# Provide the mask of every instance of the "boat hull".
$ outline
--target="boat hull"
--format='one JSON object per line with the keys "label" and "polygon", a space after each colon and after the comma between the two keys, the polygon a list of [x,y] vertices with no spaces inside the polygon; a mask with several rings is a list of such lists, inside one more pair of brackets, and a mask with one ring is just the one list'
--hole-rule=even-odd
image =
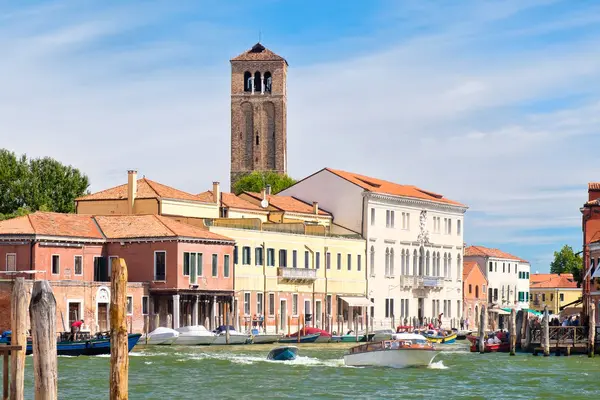
{"label": "boat hull", "polygon": [[[508,343],[492,344],[488,344],[486,343],[484,347],[484,351],[485,353],[496,352],[509,352],[510,350],[510,344]],[[479,352],[479,348],[477,344],[472,344],[470,347],[470,351],[473,352]]]}
{"label": "boat hull", "polygon": [[255,344],[269,344],[276,343],[281,337],[281,335],[273,334],[257,334],[259,335],[254,335],[252,338],[252,343]]}
{"label": "boat hull", "polygon": [[[102,339],[92,339],[84,341],[68,342],[57,342],[57,355],[62,356],[93,356],[110,354],[110,338],[104,338]],[[138,342],[142,334],[128,334],[128,351],[131,351]],[[29,355],[33,353],[32,344],[28,343],[26,350],[26,354]]]}
{"label": "boat hull", "polygon": [[458,335],[454,333],[445,337],[440,337],[434,336],[424,335],[427,339],[429,342],[439,344],[451,344],[455,342]]}
{"label": "boat hull", "polygon": [[[319,333],[315,334],[302,336],[300,336],[300,340],[298,340],[298,337],[288,337],[280,338],[279,342],[282,343],[312,343],[316,342],[320,335]],[[331,339],[328,336],[327,339]]]}
{"label": "boat hull", "polygon": [[348,354],[344,356],[344,361],[347,366],[369,366],[386,367],[401,368],[421,366],[428,366],[439,352],[432,350],[425,350],[401,349],[399,350],[387,350],[375,351],[353,354]]}
{"label": "boat hull", "polygon": [[168,337],[160,336],[159,337],[155,336],[149,336],[147,341],[146,344],[151,345],[171,345],[176,341],[178,337],[176,336],[172,336]]}
{"label": "boat hull", "polygon": [[[229,345],[235,345],[246,344],[249,338],[249,335],[231,334],[230,336]],[[211,345],[227,345],[226,340],[226,335],[224,334],[220,334],[222,335],[217,336],[213,342],[212,341]]]}
{"label": "boat hull", "polygon": [[274,349],[270,351],[267,357],[268,360],[281,361],[288,361],[293,360],[297,357],[298,348],[294,346],[283,346]]}
{"label": "boat hull", "polygon": [[175,345],[210,345],[216,340],[216,336],[202,335],[192,335],[180,334],[173,343]]}

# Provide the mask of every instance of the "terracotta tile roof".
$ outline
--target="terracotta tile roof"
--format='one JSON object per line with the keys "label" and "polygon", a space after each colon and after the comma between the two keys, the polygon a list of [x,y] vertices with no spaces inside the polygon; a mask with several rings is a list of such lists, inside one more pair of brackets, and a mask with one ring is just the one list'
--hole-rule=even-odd
{"label": "terracotta tile roof", "polygon": [[465,249],[464,254],[465,257],[470,256],[478,256],[500,258],[513,260],[527,263],[527,261],[498,249],[492,248],[487,248],[483,246],[470,246]]}
{"label": "terracotta tile roof", "polygon": [[[312,204],[308,204],[292,196],[274,195],[267,195],[266,197],[270,205],[282,211],[304,214],[310,214],[314,215]],[[263,198],[262,193],[250,192],[243,192],[260,202]],[[331,213],[328,212],[319,208],[319,216],[331,216]]]}
{"label": "terracotta tile roof", "polygon": [[[140,199],[163,198],[193,201],[203,201],[198,196],[152,181],[146,178],[137,179],[137,187],[136,198]],[[77,198],[76,201],[101,200],[118,200],[127,199],[127,184],[124,184],[85,196]]]}
{"label": "terracotta tile roof", "polygon": [[36,212],[27,216],[19,217],[4,221],[0,221],[0,235],[36,235],[66,237],[72,237],[92,239],[103,239],[103,236],[91,216],[72,214],[66,214],[46,212]]}
{"label": "terracotta tile roof", "polygon": [[[267,211],[258,205],[250,202],[237,196],[233,193],[225,192],[221,192],[221,204],[225,207],[246,210],[258,211],[262,211],[266,213]],[[207,202],[214,203],[214,198],[213,191],[207,191],[199,194],[198,193],[198,197]]]}
{"label": "terracotta tile roof", "polygon": [[577,283],[574,278],[572,274],[530,274],[530,288],[577,288]]}
{"label": "terracotta tile roof", "polygon": [[589,183],[588,184],[588,190],[600,190],[600,182],[591,182]]}
{"label": "terracotta tile roof", "polygon": [[287,62],[284,58],[276,54],[259,43],[256,43],[252,48],[241,54],[231,59],[231,61],[282,61]]}
{"label": "terracotta tile roof", "polygon": [[430,191],[424,190],[412,185],[403,185],[383,180],[362,175],[344,171],[328,168],[324,168],[328,171],[359,186],[365,190],[376,193],[386,194],[403,197],[407,197],[454,205],[464,207],[466,206],[458,202],[445,198],[441,195]]}
{"label": "terracotta tile roof", "polygon": [[191,225],[176,221],[167,217],[155,215],[132,215],[130,216],[96,216],[95,218],[98,224],[108,239],[118,239],[172,237],[183,237],[201,239],[233,241],[231,239]]}
{"label": "terracotta tile roof", "polygon": [[478,262],[470,261],[464,261],[463,264],[463,281],[465,281],[471,273],[474,270],[479,269],[483,276],[485,277],[485,275],[481,270],[481,269],[477,263]]}

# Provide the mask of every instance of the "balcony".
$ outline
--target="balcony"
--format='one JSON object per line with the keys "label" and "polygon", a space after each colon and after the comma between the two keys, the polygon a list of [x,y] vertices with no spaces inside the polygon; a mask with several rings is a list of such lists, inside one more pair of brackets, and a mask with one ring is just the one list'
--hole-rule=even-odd
{"label": "balcony", "polygon": [[415,283],[416,277],[412,276],[408,275],[410,276],[401,276],[400,279],[400,286],[403,287],[411,287],[415,286]]}
{"label": "balcony", "polygon": [[421,276],[417,277],[413,277],[415,282],[414,285],[419,288],[434,288],[439,289],[443,287],[444,279],[443,277],[425,276]]}
{"label": "balcony", "polygon": [[300,268],[296,268],[278,267],[277,274],[278,278],[282,281],[287,281],[297,283],[310,283],[314,282],[317,278],[317,270],[313,269]]}

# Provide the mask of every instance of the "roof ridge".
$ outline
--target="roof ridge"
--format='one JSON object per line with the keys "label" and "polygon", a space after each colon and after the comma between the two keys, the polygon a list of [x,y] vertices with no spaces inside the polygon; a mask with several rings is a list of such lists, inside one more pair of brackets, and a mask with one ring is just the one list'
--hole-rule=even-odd
{"label": "roof ridge", "polygon": [[[158,198],[161,198],[161,196],[153,185],[155,182],[148,179],[144,176],[141,180],[145,181],[148,186],[152,189]],[[137,190],[137,187],[136,188]],[[137,196],[137,193],[136,194]]]}
{"label": "roof ridge", "polygon": [[92,215],[91,218],[98,229],[98,230],[104,239],[106,240],[107,238],[106,234],[105,234],[100,225],[96,219],[97,216],[96,215]]}
{"label": "roof ridge", "polygon": [[[163,221],[161,217],[163,217],[164,216],[155,215],[151,215],[154,217],[169,231],[175,236],[178,237],[178,234],[169,227]],[[177,222],[179,221],[171,220]]]}

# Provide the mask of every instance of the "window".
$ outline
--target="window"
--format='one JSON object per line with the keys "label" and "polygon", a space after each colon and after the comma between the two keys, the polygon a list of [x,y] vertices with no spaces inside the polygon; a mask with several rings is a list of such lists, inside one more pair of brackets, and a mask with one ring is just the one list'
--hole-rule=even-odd
{"label": "window", "polygon": [[190,260],[189,265],[188,274],[190,274],[190,283],[192,284],[196,284],[197,279],[196,258],[196,253],[190,253]]}
{"label": "window", "polygon": [[183,255],[183,275],[185,276],[189,276],[190,274],[190,253],[186,252],[184,252]]}
{"label": "window", "polygon": [[[478,298],[479,296],[479,286],[476,285],[475,288],[475,297]],[[470,284],[469,287],[471,286]],[[484,290],[485,292],[485,289]],[[470,294],[470,291],[469,292]]]}
{"label": "window", "polygon": [[489,272],[493,272],[493,264],[490,260],[489,265]]}
{"label": "window", "polygon": [[228,255],[224,255],[224,266],[223,275],[225,278],[229,278],[230,274],[230,256]]}
{"label": "window", "polygon": [[392,248],[390,251],[390,264],[389,268],[390,276],[393,277],[394,275],[394,251]]}
{"label": "window", "polygon": [[373,208],[371,208],[371,226],[374,226],[375,224],[375,209]]}
{"label": "window", "polygon": [[559,301],[562,302],[564,301],[564,295],[565,294],[561,293],[559,295]]}
{"label": "window", "polygon": [[116,256],[109,256],[108,259],[108,265],[107,269],[108,277],[108,281],[110,281],[111,277],[112,265],[114,260],[118,259],[118,257]]}
{"label": "window", "polygon": [[238,250],[239,252],[239,248],[236,244],[236,246],[234,246],[234,264],[237,265],[239,264],[239,257]]}
{"label": "window", "polygon": [[494,290],[494,301],[497,301],[498,299],[498,290],[496,287]]}
{"label": "window", "polygon": [[550,301],[553,301],[554,299],[554,295],[552,292],[550,295]]}
{"label": "window", "polygon": [[279,252],[279,267],[287,267],[287,250],[283,249],[280,249]]}
{"label": "window", "polygon": [[385,277],[389,277],[390,275],[390,255],[389,248],[386,248],[385,255],[385,266],[384,275]]}
{"label": "window", "polygon": [[52,274],[59,274],[60,272],[60,256],[58,255],[52,255]]}
{"label": "window", "polygon": [[341,270],[341,253],[337,253],[337,270]]}
{"label": "window", "polygon": [[402,229],[407,230],[411,229],[410,228],[410,214],[406,212],[403,212],[402,215]]}
{"label": "window", "polygon": [[386,227],[389,228],[390,226],[390,210],[386,210]]}
{"label": "window", "polygon": [[370,253],[370,258],[369,262],[370,266],[370,276],[373,277],[375,276],[375,253],[374,246],[371,246]]}
{"label": "window", "polygon": [[259,314],[263,314],[263,293],[257,293],[257,304],[256,313]]}
{"label": "window", "polygon": [[471,294],[472,292],[472,286],[470,283],[468,286],[468,293]]}
{"label": "window", "polygon": [[274,293],[270,293],[269,296],[269,314],[270,316],[274,316],[275,314],[275,295]]}
{"label": "window", "polygon": [[298,294],[293,294],[292,297],[292,313],[294,316],[298,315]]}
{"label": "window", "polygon": [[392,211],[390,213],[390,227],[393,228],[395,227],[395,213],[396,212]]}
{"label": "window", "polygon": [[449,235],[451,235],[452,231],[452,220],[449,218],[448,217],[447,224],[447,232],[445,232]]}
{"label": "window", "polygon": [[214,277],[218,277],[218,255],[216,254],[212,254],[212,276]]}
{"label": "window", "polygon": [[154,281],[166,281],[166,251],[156,251],[154,254]]}
{"label": "window", "polygon": [[6,271],[16,271],[16,254],[14,253],[8,253],[6,256]]}
{"label": "window", "polygon": [[506,273],[506,266],[504,262],[503,265],[503,271],[501,272]]}
{"label": "window", "polygon": [[512,272],[511,271],[511,267],[509,262],[508,267],[508,273]]}
{"label": "window", "polygon": [[250,265],[251,263],[251,250],[249,246],[244,246],[242,249],[242,265]]}
{"label": "window", "polygon": [[320,252],[316,252],[315,255],[315,267],[316,269],[320,269]]}
{"label": "window", "polygon": [[203,276],[203,254],[201,253],[197,253],[197,276],[199,276],[199,277]]}
{"label": "window", "polygon": [[[76,255],[74,258],[74,274],[77,275],[82,275],[83,273],[83,256],[80,255]],[[15,270],[13,269],[12,269],[13,271]]]}
{"label": "window", "polygon": [[264,265],[263,264],[263,248],[261,247],[256,247],[255,250],[255,265],[260,266]]}
{"label": "window", "polygon": [[352,261],[351,263],[352,256],[353,255],[349,254],[347,256],[347,270],[350,271],[351,271],[351,267]]}
{"label": "window", "polygon": [[331,315],[332,311],[332,297],[331,295],[327,295],[326,298],[326,313],[327,315]]}
{"label": "window", "polygon": [[127,303],[126,305],[127,315],[132,315],[133,313],[133,297],[131,296],[127,296]]}
{"label": "window", "polygon": [[393,318],[394,314],[394,299],[385,299],[385,317],[388,318]]}
{"label": "window", "polygon": [[462,232],[461,227],[461,220],[457,220],[457,235],[461,235]]}
{"label": "window", "polygon": [[245,292],[244,295],[244,314],[246,315],[250,315],[250,299],[251,293],[247,292]]}
{"label": "window", "polygon": [[542,301],[544,302],[546,298],[545,293],[542,293]]}
{"label": "window", "polygon": [[327,252],[326,255],[326,269],[331,269],[331,253]]}
{"label": "window", "polygon": [[149,300],[148,296],[142,296],[142,315],[146,315],[148,314],[149,306]]}
{"label": "window", "polygon": [[459,300],[457,300],[457,310],[456,308],[457,312],[457,317],[461,315],[461,301]]}
{"label": "window", "polygon": [[292,255],[292,266],[293,268],[297,268],[297,250],[293,250]]}
{"label": "window", "polygon": [[357,271],[361,271],[361,256],[359,253],[357,256]]}
{"label": "window", "polygon": [[[374,314],[375,309],[374,305],[372,305],[371,305],[370,309],[370,314],[371,318],[375,318],[374,317],[375,312]],[[374,304],[374,298],[371,298],[370,300],[372,304]]]}
{"label": "window", "polygon": [[310,259],[309,256],[309,252],[307,251],[305,251],[304,255],[304,259],[305,263],[304,264],[304,268],[307,269],[309,268],[309,263]]}
{"label": "window", "polygon": [[497,263],[498,262],[494,262],[494,272],[498,272]]}
{"label": "window", "polygon": [[268,248],[267,251],[267,266],[272,267],[276,266],[275,265],[275,249],[271,248]]}

